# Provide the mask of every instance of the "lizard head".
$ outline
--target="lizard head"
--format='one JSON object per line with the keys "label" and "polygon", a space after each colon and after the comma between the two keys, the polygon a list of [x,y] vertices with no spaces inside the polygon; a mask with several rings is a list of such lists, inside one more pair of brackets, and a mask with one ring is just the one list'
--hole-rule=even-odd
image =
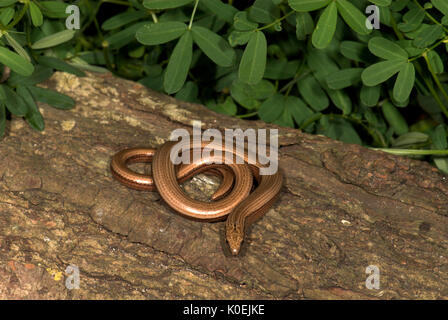
{"label": "lizard head", "polygon": [[240,251],[242,242],[243,242],[244,235],[242,231],[234,225],[230,226],[227,226],[226,231],[226,240],[232,254],[233,255],[238,255]]}

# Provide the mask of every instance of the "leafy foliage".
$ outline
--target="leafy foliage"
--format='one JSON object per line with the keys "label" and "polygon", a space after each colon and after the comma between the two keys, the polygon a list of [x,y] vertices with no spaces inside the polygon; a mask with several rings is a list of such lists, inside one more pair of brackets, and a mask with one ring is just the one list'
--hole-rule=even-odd
{"label": "leafy foliage", "polygon": [[[43,101],[63,110],[75,106],[70,98],[35,85],[51,76],[56,69],[82,76],[84,70],[101,72],[109,70],[120,76],[138,81],[150,88],[170,94],[182,100],[202,103],[217,112],[242,118],[259,119],[284,126],[299,128],[310,133],[321,134],[350,143],[357,143],[402,155],[427,156],[442,170],[448,172],[447,128],[448,110],[448,76],[446,72],[448,44],[448,2],[444,0],[354,0],[258,0],[251,2],[208,0],[81,0],[73,1],[81,10],[81,30],[67,30],[65,24],[67,3],[62,1],[4,0],[0,2],[0,63],[12,70],[10,77],[0,85],[0,134],[4,133],[5,121],[9,115],[23,116],[34,129],[42,130],[45,124],[34,101]],[[380,30],[375,30],[366,10],[370,5],[376,5],[380,15]]]}

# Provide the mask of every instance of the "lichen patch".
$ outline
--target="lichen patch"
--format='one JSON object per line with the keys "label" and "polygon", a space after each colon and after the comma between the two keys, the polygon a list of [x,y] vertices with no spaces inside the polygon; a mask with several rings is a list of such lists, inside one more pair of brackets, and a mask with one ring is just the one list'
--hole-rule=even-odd
{"label": "lichen patch", "polygon": [[76,121],[72,120],[63,120],[61,124],[62,130],[67,132],[72,130],[76,124]]}

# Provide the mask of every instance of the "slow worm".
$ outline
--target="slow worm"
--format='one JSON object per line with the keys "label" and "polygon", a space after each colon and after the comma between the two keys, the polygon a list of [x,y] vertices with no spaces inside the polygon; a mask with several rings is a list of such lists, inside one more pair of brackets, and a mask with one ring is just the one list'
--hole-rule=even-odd
{"label": "slow worm", "polygon": [[[170,153],[173,146],[180,142],[168,141],[157,150],[145,148],[135,148],[123,150],[114,155],[111,162],[111,170],[115,178],[128,187],[140,190],[157,190],[166,203],[177,212],[187,217],[205,221],[212,221],[226,219],[226,240],[233,255],[237,255],[240,251],[247,227],[267,212],[275,201],[281,189],[283,177],[279,171],[271,175],[260,175],[260,169],[265,166],[258,162],[250,163],[247,150],[241,151],[234,147],[230,147],[220,142],[201,142],[198,147],[192,143],[184,146],[193,156],[193,152],[201,152],[201,156],[188,164],[174,165],[170,158]],[[221,176],[221,185],[212,197],[213,202],[205,202],[192,199],[182,191],[178,184],[201,172]],[[126,165],[137,162],[152,162],[152,176],[137,173],[129,169]],[[242,163],[223,163],[225,155],[240,159]],[[215,152],[203,153],[204,149],[212,146]],[[254,177],[258,185],[251,194]]]}

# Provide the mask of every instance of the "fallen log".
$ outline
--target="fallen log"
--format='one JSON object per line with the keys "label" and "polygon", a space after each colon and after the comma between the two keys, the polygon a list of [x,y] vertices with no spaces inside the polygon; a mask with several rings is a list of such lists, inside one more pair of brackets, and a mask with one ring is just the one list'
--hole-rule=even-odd
{"label": "fallen log", "polygon": [[[0,143],[0,298],[65,299],[401,299],[448,299],[448,177],[427,163],[380,152],[287,128],[279,128],[279,158],[285,181],[279,200],[249,231],[241,254],[236,257],[226,254],[223,238],[224,223],[201,223],[183,218],[163,203],[157,193],[131,190],[112,178],[109,168],[110,159],[118,150],[136,146],[157,147],[167,140],[172,130],[180,128],[190,129],[193,120],[200,120],[205,128],[278,128],[259,121],[246,121],[217,114],[201,105],[186,103],[147,89],[141,85],[106,74],[90,74],[82,79],[66,73],[57,73],[42,86],[55,89],[76,99],[76,107],[68,112],[40,104],[47,128],[41,133],[34,131],[20,118],[9,120],[6,135]],[[208,198],[220,181],[201,175],[184,185],[186,192],[200,199]],[[380,271],[378,288],[367,288],[369,265]],[[70,279],[69,266],[79,269],[79,289],[68,288],[65,281]],[[135,169],[148,171],[148,167],[141,165]]]}

